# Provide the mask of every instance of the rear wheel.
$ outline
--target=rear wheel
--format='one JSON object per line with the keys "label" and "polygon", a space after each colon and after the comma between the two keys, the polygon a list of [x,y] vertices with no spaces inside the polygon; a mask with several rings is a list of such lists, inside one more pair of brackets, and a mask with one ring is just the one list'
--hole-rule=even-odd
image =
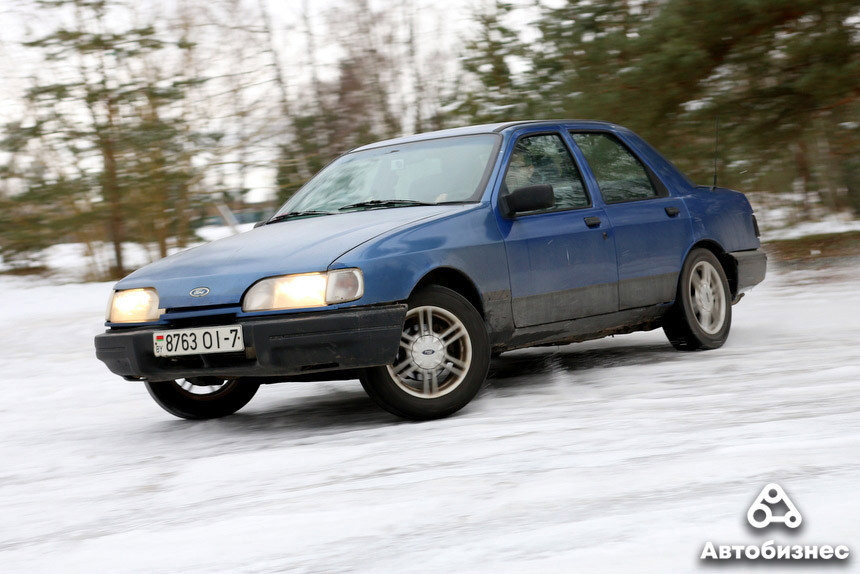
{"label": "rear wheel", "polygon": [[166,411],[177,417],[194,420],[218,418],[235,413],[247,404],[257,392],[260,384],[234,379],[223,379],[212,376],[160,382],[145,382],[146,388],[156,403]]}
{"label": "rear wheel", "polygon": [[726,275],[721,264],[715,255],[709,250],[700,248],[691,251],[683,267],[674,305],[664,320],[663,329],[668,339],[676,349],[683,350],[715,349],[721,347],[727,339],[731,325],[731,295]]}
{"label": "rear wheel", "polygon": [[475,396],[486,377],[489,364],[490,350],[488,336],[481,316],[466,299],[454,291],[440,286],[430,286],[420,291],[410,300],[397,357],[391,365],[364,369],[361,379],[362,385],[373,400],[383,408],[398,416],[411,419],[422,420],[445,417],[462,408]]}

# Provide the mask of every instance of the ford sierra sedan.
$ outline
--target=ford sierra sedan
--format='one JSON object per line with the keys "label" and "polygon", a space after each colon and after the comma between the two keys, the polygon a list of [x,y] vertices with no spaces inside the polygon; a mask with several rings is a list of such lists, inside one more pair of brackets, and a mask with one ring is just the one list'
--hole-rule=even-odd
{"label": "ford sierra sedan", "polygon": [[635,133],[613,124],[590,121],[522,121],[438,131],[366,145],[340,156],[304,185],[276,214],[250,231],[176,254],[140,269],[116,283],[108,306],[106,332],[95,337],[96,355],[115,374],[144,384],[158,405],[179,418],[202,419],[231,415],[249,402],[262,383],[358,378],[371,399],[393,414],[410,419],[444,418],[465,406],[481,389],[492,355],[524,347],[562,344],[661,327],[672,345],[683,352],[718,348],[728,339],[733,304],[765,277],[766,263],[753,210],[742,192],[695,185]]}

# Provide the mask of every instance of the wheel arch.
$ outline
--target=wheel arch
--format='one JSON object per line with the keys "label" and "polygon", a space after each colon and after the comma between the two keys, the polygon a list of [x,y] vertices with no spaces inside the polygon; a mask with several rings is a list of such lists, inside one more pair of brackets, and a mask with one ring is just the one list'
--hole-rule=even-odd
{"label": "wheel arch", "polygon": [[733,298],[737,295],[738,283],[737,264],[733,257],[716,241],[712,239],[701,239],[692,245],[684,259],[685,261],[691,252],[698,248],[707,249],[713,253],[721,264],[727,278],[732,297]]}
{"label": "wheel arch", "polygon": [[424,287],[430,285],[437,285],[451,289],[466,298],[475,308],[484,320],[485,318],[485,312],[482,298],[480,292],[472,279],[462,271],[451,267],[437,267],[427,272],[416,284],[410,293],[410,297],[419,290]]}

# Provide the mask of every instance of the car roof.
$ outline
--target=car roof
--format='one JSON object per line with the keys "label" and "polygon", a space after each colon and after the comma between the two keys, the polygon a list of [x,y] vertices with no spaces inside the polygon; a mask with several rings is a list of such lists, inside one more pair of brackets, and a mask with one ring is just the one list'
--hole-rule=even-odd
{"label": "car roof", "polygon": [[590,120],[562,119],[555,120],[525,120],[467,126],[422,133],[385,140],[365,145],[351,150],[351,152],[366,150],[393,145],[448,137],[469,135],[499,133],[512,128],[530,125],[557,125],[562,124],[573,128],[584,129],[602,129],[615,130],[621,127],[609,122]]}

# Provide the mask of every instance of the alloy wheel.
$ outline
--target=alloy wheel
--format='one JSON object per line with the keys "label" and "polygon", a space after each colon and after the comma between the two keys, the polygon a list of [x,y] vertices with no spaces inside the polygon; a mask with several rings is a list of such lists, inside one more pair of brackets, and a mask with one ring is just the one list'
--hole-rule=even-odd
{"label": "alloy wheel", "polygon": [[231,388],[236,381],[228,379],[219,379],[212,377],[207,377],[204,379],[176,379],[175,384],[185,392],[197,398],[205,398],[215,396],[227,391]]}
{"label": "alloy wheel", "polygon": [[727,300],[723,283],[717,271],[709,261],[699,261],[692,270],[690,277],[689,291],[691,306],[699,327],[709,335],[713,335],[720,331],[725,321]]}
{"label": "alloy wheel", "polygon": [[428,399],[441,397],[451,392],[461,384],[468,373],[472,358],[472,343],[464,323],[452,313],[442,308],[434,306],[421,306],[412,309],[407,313],[401,338],[399,351],[395,362],[388,366],[389,374],[400,389],[413,396]]}

